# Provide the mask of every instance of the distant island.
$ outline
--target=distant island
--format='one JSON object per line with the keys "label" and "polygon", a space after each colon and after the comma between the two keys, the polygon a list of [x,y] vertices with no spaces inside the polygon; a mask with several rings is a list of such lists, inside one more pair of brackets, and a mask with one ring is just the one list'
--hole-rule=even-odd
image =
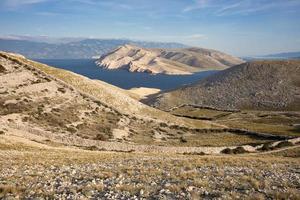
{"label": "distant island", "polygon": [[222,70],[235,65],[243,63],[244,61],[238,58],[216,50],[200,48],[174,48],[170,49],[162,48],[144,48],[132,45],[123,45],[104,55],[98,60],[97,59],[96,64],[107,69],[125,69],[131,72],[144,72],[154,74],[166,74],[170,75],[189,74],[201,71],[216,70]]}

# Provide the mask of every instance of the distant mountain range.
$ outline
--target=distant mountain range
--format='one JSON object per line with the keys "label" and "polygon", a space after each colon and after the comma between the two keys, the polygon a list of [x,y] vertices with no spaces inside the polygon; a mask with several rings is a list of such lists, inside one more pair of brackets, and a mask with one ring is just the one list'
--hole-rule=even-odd
{"label": "distant mountain range", "polygon": [[271,54],[263,56],[264,57],[279,58],[287,58],[285,59],[294,58],[300,58],[300,52],[282,52],[284,53],[272,54]]}
{"label": "distant mountain range", "polygon": [[18,53],[23,55],[29,58],[36,59],[78,59],[98,57],[122,45],[131,44],[147,48],[182,48],[187,46],[179,43],[147,42],[149,41],[136,41],[125,39],[96,39],[74,38],[61,38],[37,37],[36,38],[23,36],[11,37],[0,38],[0,50],[10,52]]}
{"label": "distant mountain range", "polygon": [[121,68],[126,69],[131,72],[145,72],[155,74],[161,73],[173,75],[176,74],[191,74],[198,71],[217,70],[221,70],[244,62],[244,61],[236,57],[226,54],[222,52],[210,49],[198,48],[143,48],[131,45],[123,45],[103,56],[96,62],[98,65],[108,69],[117,69]]}
{"label": "distant mountain range", "polygon": [[243,59],[247,61],[260,60],[275,60],[292,59],[300,59],[300,52],[284,52],[280,53],[274,54],[263,55],[253,56],[243,57]]}

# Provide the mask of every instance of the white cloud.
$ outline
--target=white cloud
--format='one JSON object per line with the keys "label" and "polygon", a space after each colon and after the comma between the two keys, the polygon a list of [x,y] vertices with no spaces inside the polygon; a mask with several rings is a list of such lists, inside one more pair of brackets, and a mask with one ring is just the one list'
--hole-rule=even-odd
{"label": "white cloud", "polygon": [[194,34],[185,36],[183,37],[190,40],[194,40],[207,39],[207,36],[203,34]]}
{"label": "white cloud", "polygon": [[189,12],[195,10],[201,9],[207,7],[209,5],[210,1],[211,0],[195,0],[193,4],[184,8],[182,11],[185,12]]}
{"label": "white cloud", "polygon": [[217,1],[207,0],[196,0],[195,2],[182,10],[184,12],[188,12],[196,10],[198,10],[206,8],[213,8],[213,14],[217,15],[218,16],[233,15],[238,14],[245,15],[258,12],[263,11],[274,9],[277,9],[292,8],[296,6],[300,6],[300,1],[298,0],[271,0],[273,1],[265,0],[242,0],[238,1],[234,0],[221,0]]}
{"label": "white cloud", "polygon": [[133,6],[130,4],[122,3],[115,1],[109,0],[111,1],[89,0],[68,0],[71,2],[76,2],[81,4],[85,4],[93,6],[103,6],[112,9],[118,9],[129,10],[133,9]]}
{"label": "white cloud", "polygon": [[24,5],[36,4],[41,3],[49,0],[4,0],[4,5],[8,7],[18,7]]}

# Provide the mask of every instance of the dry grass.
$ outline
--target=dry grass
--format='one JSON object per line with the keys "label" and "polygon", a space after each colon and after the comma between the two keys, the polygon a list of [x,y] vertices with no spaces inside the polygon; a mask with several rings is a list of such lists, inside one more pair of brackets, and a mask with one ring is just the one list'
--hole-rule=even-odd
{"label": "dry grass", "polygon": [[232,128],[245,129],[260,132],[275,134],[279,135],[300,136],[300,132],[290,125],[295,124],[300,124],[300,112],[287,112],[265,111],[243,110],[244,111],[234,113],[204,109],[195,108],[187,107],[183,107],[173,111],[172,113],[184,115],[194,117],[205,117],[213,119],[213,123],[214,122],[225,125]]}
{"label": "dry grass", "polygon": [[155,145],[166,146],[185,146],[192,147],[209,146],[213,147],[224,146],[236,146],[248,144],[261,144],[266,142],[270,142],[271,140],[243,135],[239,135],[231,133],[225,132],[220,133],[202,133],[190,134],[182,136],[180,134],[174,133],[174,135],[169,137],[164,137],[167,138],[160,141],[154,141],[150,134],[141,134],[132,136],[132,141],[133,141],[139,144]]}
{"label": "dry grass", "polygon": [[24,192],[24,188],[19,188],[13,185],[0,185],[0,199],[7,197],[8,195],[17,196],[22,193],[23,190]]}
{"label": "dry grass", "polygon": [[[110,180],[121,175],[125,178],[129,178],[131,182],[125,182],[118,185],[114,185],[115,191],[126,192],[132,195],[138,194],[142,192],[146,197],[157,192],[160,186],[154,186],[148,187],[150,183],[154,182],[158,183],[164,180],[170,183],[162,187],[175,194],[185,191],[191,186],[199,188],[204,188],[209,191],[218,188],[226,188],[230,189],[242,186],[246,190],[270,189],[271,185],[262,181],[261,172],[267,170],[276,170],[280,172],[285,171],[287,167],[292,168],[300,165],[299,159],[279,157],[271,155],[257,156],[249,156],[245,155],[237,156],[206,156],[165,154],[143,153],[120,153],[88,151],[64,148],[43,149],[35,148],[24,150],[21,147],[18,151],[15,147],[11,149],[8,148],[4,151],[0,151],[0,170],[8,166],[13,167],[27,166],[23,170],[28,168],[39,169],[39,172],[47,171],[51,165],[59,168],[69,166],[78,166],[78,170],[87,166],[99,166],[90,172],[84,171],[77,171],[76,177],[83,177],[86,179],[91,176],[100,178],[106,180]],[[81,189],[87,196],[91,190],[103,191],[107,189],[104,185],[98,184],[87,186],[83,186]],[[281,180],[281,184],[286,188],[291,188],[290,192],[280,195],[291,196],[296,195],[293,184],[285,180]],[[247,168],[252,170],[244,174],[237,174],[233,177],[227,169],[228,167],[242,169]],[[21,186],[37,179],[41,180],[44,178],[37,173],[23,178],[23,182]],[[11,177],[10,180],[18,180],[18,177]],[[216,181],[220,179],[226,177],[224,181]],[[272,197],[280,194],[271,193]],[[204,171],[199,171],[200,168],[204,168]],[[105,168],[103,165],[110,166]],[[272,182],[269,178],[267,181]],[[133,184],[138,182],[139,185]],[[58,176],[54,174],[50,176]]]}
{"label": "dry grass", "polygon": [[173,111],[172,110],[172,114],[181,115],[187,115],[193,117],[199,117],[214,118],[220,116],[227,115],[225,114],[230,114],[230,112],[226,112],[214,110],[208,109],[199,109],[187,106],[186,107],[182,107],[177,109]]}
{"label": "dry grass", "polygon": [[271,154],[272,156],[281,157],[299,158],[300,158],[300,147],[298,146],[296,147],[291,149],[283,150],[285,151],[276,152]]}

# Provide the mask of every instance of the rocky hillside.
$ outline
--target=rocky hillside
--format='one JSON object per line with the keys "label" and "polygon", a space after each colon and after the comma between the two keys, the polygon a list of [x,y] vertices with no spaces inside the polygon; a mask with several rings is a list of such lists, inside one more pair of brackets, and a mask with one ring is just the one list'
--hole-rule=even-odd
{"label": "rocky hillside", "polygon": [[[46,65],[31,61],[19,55],[11,54],[0,52],[0,132],[6,134],[38,141],[48,141],[61,143],[74,146],[102,148],[117,150],[121,150],[128,149],[128,146],[109,142],[119,141],[137,143],[144,142],[145,138],[149,142],[156,141],[158,137],[167,139],[169,137],[179,141],[182,127],[187,133],[195,131],[189,122],[143,104],[134,99],[124,90],[100,81],[91,80],[85,77],[63,70],[50,67]],[[205,122],[196,122],[202,128],[211,128],[218,126]]]}
{"label": "rocky hillside", "polygon": [[300,110],[300,61],[292,60],[290,61],[259,61],[241,64],[215,74],[200,81],[200,82],[175,90],[153,96],[147,100],[148,103],[156,107],[163,109],[167,109],[184,104],[189,104],[212,107],[222,109],[260,109],[283,110]]}
{"label": "rocky hillside", "polygon": [[170,74],[191,74],[198,71],[215,70],[225,69],[234,65],[241,64],[243,61],[240,59],[226,54],[218,51],[206,49],[198,48],[172,49],[157,49],[141,48],[136,46],[128,45],[124,45],[105,55],[104,55],[96,62],[98,65],[108,69],[115,69],[124,68],[132,72],[146,72],[155,74],[159,73]]}

